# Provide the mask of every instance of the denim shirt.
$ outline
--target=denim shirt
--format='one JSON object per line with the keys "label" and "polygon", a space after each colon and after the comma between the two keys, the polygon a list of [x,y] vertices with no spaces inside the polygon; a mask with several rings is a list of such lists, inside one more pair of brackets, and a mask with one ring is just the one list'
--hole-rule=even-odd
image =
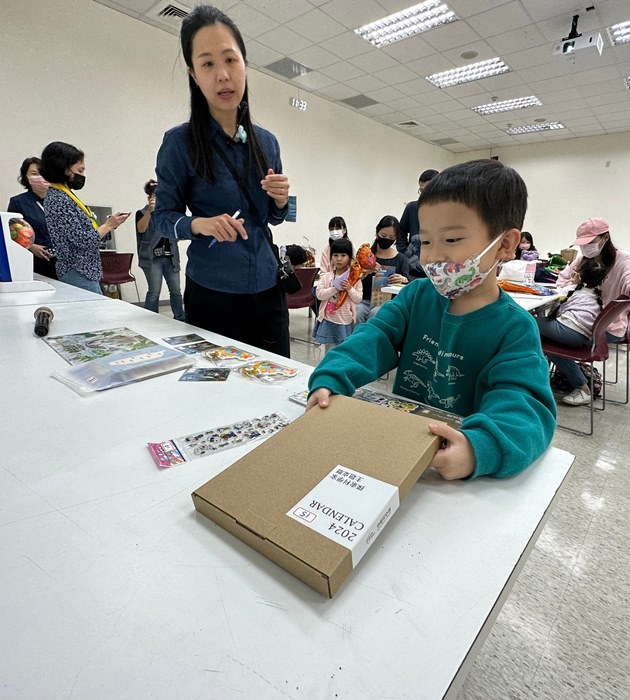
{"label": "denim shirt", "polygon": [[[178,240],[192,240],[187,252],[188,258],[186,275],[196,283],[210,290],[239,294],[255,294],[271,288],[278,283],[278,263],[256,216],[251,213],[247,200],[220,155],[213,154],[215,182],[211,184],[197,175],[193,168],[187,145],[188,124],[184,123],[166,132],[157,156],[156,172],[158,184],[152,222],[161,235]],[[261,187],[261,178],[249,156],[249,145],[231,140],[214,119],[210,118],[210,129],[217,147],[221,148],[249,188],[250,196],[256,206],[259,219],[274,225],[283,222],[288,208],[279,209]],[[232,215],[238,210],[245,221],[244,226],[248,235],[247,241],[238,236],[234,242],[218,242],[210,247],[213,238],[191,234],[191,222],[198,217],[212,217],[224,214]],[[256,134],[274,173],[282,173],[282,168],[278,142],[272,133],[255,125]],[[187,208],[192,216],[186,215]]]}

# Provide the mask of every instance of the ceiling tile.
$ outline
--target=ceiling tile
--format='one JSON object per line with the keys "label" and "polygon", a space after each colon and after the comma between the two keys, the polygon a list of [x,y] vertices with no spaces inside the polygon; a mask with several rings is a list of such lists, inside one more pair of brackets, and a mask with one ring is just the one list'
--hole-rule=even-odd
{"label": "ceiling tile", "polygon": [[258,41],[263,44],[273,49],[278,47],[282,47],[283,55],[287,55],[305,48],[305,43],[304,38],[284,26],[276,26],[271,31],[258,35]]}
{"label": "ceiling tile", "polygon": [[513,1],[477,15],[471,17],[467,20],[471,27],[481,35],[487,38],[495,36],[514,29],[531,25],[531,21],[527,14],[524,10],[521,2]]}
{"label": "ceiling tile", "polygon": [[398,99],[405,96],[400,92],[396,88],[387,86],[387,87],[372,91],[365,94],[373,99],[379,102],[387,102]]}
{"label": "ceiling tile", "polygon": [[230,8],[229,13],[230,18],[235,22],[241,32],[249,37],[254,38],[277,27],[277,22],[248,5],[242,3]]}
{"label": "ceiling tile", "polygon": [[520,51],[505,53],[502,59],[514,70],[521,70],[546,64],[550,62],[551,52],[550,44],[545,44],[540,46]]}
{"label": "ceiling tile", "polygon": [[[461,46],[457,48],[440,52],[446,57],[455,65],[460,66],[494,58],[497,54],[495,50],[485,41],[476,41],[465,46]],[[462,54],[470,51],[477,53],[477,56],[467,59],[461,56]]]}
{"label": "ceiling tile", "polygon": [[503,56],[507,54],[529,49],[543,45],[549,45],[545,38],[535,25],[518,28],[492,37],[487,40],[488,44],[495,50],[497,54]]}
{"label": "ceiling tile", "polygon": [[470,25],[463,21],[457,21],[436,28],[429,31],[424,34],[425,41],[439,51],[444,51],[459,47],[464,47],[479,41],[480,36]]}
{"label": "ceiling tile", "polygon": [[369,91],[387,87],[387,84],[382,81],[375,78],[371,75],[363,75],[363,76],[346,81],[346,84],[359,92],[364,93]]}
{"label": "ceiling tile", "polygon": [[395,109],[395,110],[406,111],[417,108],[421,105],[414,99],[410,97],[401,97],[401,98],[393,100],[388,101],[389,106]]}
{"label": "ceiling tile", "polygon": [[322,73],[340,82],[346,82],[351,79],[365,75],[363,71],[350,63],[345,61],[342,61],[320,69]]}
{"label": "ceiling tile", "polygon": [[357,94],[357,90],[342,84],[334,84],[329,86],[317,89],[318,93],[333,100],[342,100]]}
{"label": "ceiling tile", "polygon": [[405,63],[435,53],[435,48],[426,42],[424,38],[424,33],[383,47],[381,51],[401,62]]}
{"label": "ceiling tile", "polygon": [[408,62],[407,67],[422,77],[430,75],[457,67],[455,63],[449,60],[445,56],[438,53],[431,54],[432,55]]}
{"label": "ceiling tile", "polygon": [[391,110],[392,104],[380,104],[371,105],[364,108],[363,107],[361,111],[372,116],[377,116],[382,115],[391,114]]}
{"label": "ceiling tile", "polygon": [[319,9],[314,9],[286,23],[287,27],[313,42],[317,43],[341,34],[345,31],[345,27],[340,24],[331,18]]}
{"label": "ceiling tile", "polygon": [[353,32],[346,31],[342,34],[318,43],[320,47],[343,59],[348,59],[362,54],[368,52],[374,48],[371,45]]}
{"label": "ceiling tile", "polygon": [[[252,8],[270,17],[276,22],[285,23],[289,20],[304,14],[312,9],[312,5],[306,0],[257,0],[246,3]],[[229,16],[232,12],[230,9]]]}
{"label": "ceiling tile", "polygon": [[247,56],[249,64],[255,67],[257,66],[261,67],[270,64],[283,58],[284,54],[279,53],[275,50],[254,40],[249,40],[247,43]]}
{"label": "ceiling tile", "polygon": [[375,77],[389,84],[394,85],[410,81],[416,77],[415,73],[404,66],[398,65],[374,73]]}
{"label": "ceiling tile", "polygon": [[397,61],[390,56],[377,49],[373,49],[372,51],[350,59],[351,63],[366,72],[375,72],[399,65]]}
{"label": "ceiling tile", "polygon": [[290,81],[293,84],[307,88],[318,90],[336,83],[337,81],[316,71],[295,78]]}
{"label": "ceiling tile", "polygon": [[408,95],[416,96],[425,94],[436,89],[434,85],[433,85],[424,78],[416,78],[416,79],[397,85],[397,89]]}
{"label": "ceiling tile", "polygon": [[465,18],[480,14],[490,9],[506,4],[509,0],[448,0],[449,7],[461,18]]}
{"label": "ceiling tile", "polygon": [[[338,61],[338,57],[330,52],[323,49],[318,45],[312,45],[288,54],[290,58],[314,70],[336,63]],[[248,52],[249,54],[249,45]]]}
{"label": "ceiling tile", "polygon": [[373,0],[362,0],[359,2],[349,2],[346,0],[331,0],[321,7],[325,13],[338,22],[348,28],[353,30],[359,27],[377,20],[391,13],[383,10],[383,7]]}

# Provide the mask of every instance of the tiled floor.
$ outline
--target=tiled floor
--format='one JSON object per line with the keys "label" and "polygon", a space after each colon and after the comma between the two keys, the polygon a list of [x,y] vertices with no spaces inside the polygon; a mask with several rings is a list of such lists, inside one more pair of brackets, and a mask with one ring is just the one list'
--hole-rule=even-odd
{"label": "tiled floor", "polygon": [[[600,700],[625,700],[630,698],[630,481],[630,406],[607,404],[605,412],[596,415],[593,437],[581,437],[562,430],[557,431],[553,444],[576,455],[572,475],[478,656],[458,696],[458,700]],[[311,365],[316,365],[323,353],[316,345],[294,339],[291,350],[293,358]],[[291,311],[291,336],[309,340],[312,321],[305,309]],[[561,406],[558,413],[561,422],[572,421],[587,426],[587,409]],[[609,387],[608,396],[613,399],[622,397],[622,387]],[[625,378],[625,364],[622,359],[621,376]],[[379,382],[381,388],[388,388],[389,382]]]}

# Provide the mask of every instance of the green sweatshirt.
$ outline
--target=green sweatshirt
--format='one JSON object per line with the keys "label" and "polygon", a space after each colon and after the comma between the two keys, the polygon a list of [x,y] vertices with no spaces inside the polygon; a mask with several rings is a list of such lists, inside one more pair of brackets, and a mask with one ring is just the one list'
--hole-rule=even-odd
{"label": "green sweatshirt", "polygon": [[475,456],[475,467],[472,478],[484,475],[507,477],[522,471],[540,456],[550,443],[555,429],[556,404],[549,385],[548,364],[542,352],[539,332],[533,318],[502,291],[497,301],[468,314],[454,315],[447,312],[450,302],[436,292],[429,280],[421,279],[408,285],[371,320],[359,326],[341,345],[327,353],[310,377],[309,391],[324,387],[334,393],[352,396],[355,390],[397,367],[394,393],[461,415],[464,419],[461,429],[472,445]]}

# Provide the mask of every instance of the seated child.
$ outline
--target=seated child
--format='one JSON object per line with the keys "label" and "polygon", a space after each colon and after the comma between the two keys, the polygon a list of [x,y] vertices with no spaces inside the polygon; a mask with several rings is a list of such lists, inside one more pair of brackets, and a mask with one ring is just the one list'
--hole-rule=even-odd
{"label": "seated child", "polygon": [[464,416],[460,432],[443,423],[431,423],[430,431],[444,439],[431,464],[445,480],[487,475],[503,477],[519,473],[540,456],[550,443],[554,433],[556,408],[549,382],[548,370],[535,320],[496,285],[496,264],[513,258],[526,211],[527,189],[521,177],[509,167],[490,159],[459,164],[443,171],[428,183],[419,202],[421,249],[420,259],[428,279],[420,279],[407,286],[372,319],[357,327],[349,339],[326,355],[310,376],[307,410],[317,405],[325,409],[333,392],[351,396],[357,388],[398,367],[393,389],[396,393]]}
{"label": "seated child", "polygon": [[[362,297],[362,287],[360,279],[353,286],[345,279],[338,281],[338,278],[349,270],[352,259],[352,243],[346,237],[331,241],[330,247],[332,271],[322,274],[316,289],[316,297],[320,302],[316,325],[313,331],[313,335],[317,343],[324,345],[327,351],[340,343],[352,333],[356,314],[355,309],[356,304],[360,302]],[[343,290],[347,292],[346,300],[336,309],[337,302]]]}
{"label": "seated child", "polygon": [[[608,273],[608,268],[598,259],[583,258],[575,271],[577,287],[568,294],[566,301],[560,304],[552,315],[536,318],[541,336],[570,347],[581,347],[591,342],[593,325],[603,306],[602,302],[600,286]],[[574,390],[561,399],[568,405],[577,406],[590,403],[590,387],[584,375],[574,361],[552,355],[551,360],[566,378]]]}

